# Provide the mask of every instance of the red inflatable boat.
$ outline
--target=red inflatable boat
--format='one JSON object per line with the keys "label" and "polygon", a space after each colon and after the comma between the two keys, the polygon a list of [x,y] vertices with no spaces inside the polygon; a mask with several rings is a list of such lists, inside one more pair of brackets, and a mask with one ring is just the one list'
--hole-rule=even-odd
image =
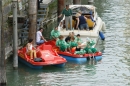
{"label": "red inflatable boat", "polygon": [[53,50],[51,45],[45,45],[41,46],[38,46],[37,49],[37,54],[36,52],[37,56],[37,59],[40,59],[39,63],[38,61],[31,60],[29,55],[26,54],[26,47],[23,48],[19,50],[18,49],[18,53],[19,61],[27,65],[32,68],[39,69],[43,68],[43,66],[51,65],[60,66],[58,67],[63,67],[65,64],[66,61],[67,63],[66,59],[58,55],[57,52],[56,52]]}
{"label": "red inflatable boat", "polygon": [[[83,63],[87,61],[86,57],[87,59],[90,55],[92,58],[93,55],[92,54],[88,54],[80,55],[74,54],[75,50],[75,48],[72,48],[71,53],[69,52],[64,52],[60,51],[58,47],[56,45],[56,41],[55,40],[51,40],[39,46],[43,46],[44,44],[47,45],[52,45],[53,49],[54,50],[60,55],[65,58],[66,58],[66,60],[70,62]],[[97,61],[102,59],[102,53],[100,52],[96,52],[94,55],[95,60],[97,60]]]}

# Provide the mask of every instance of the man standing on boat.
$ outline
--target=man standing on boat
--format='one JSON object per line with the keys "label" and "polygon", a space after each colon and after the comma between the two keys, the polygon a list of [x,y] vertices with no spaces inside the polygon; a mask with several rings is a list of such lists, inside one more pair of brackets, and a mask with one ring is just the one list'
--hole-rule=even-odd
{"label": "man standing on boat", "polygon": [[77,11],[79,12],[76,14],[77,25],[76,26],[77,29],[79,26],[80,30],[86,29],[84,30],[89,30],[86,20],[88,19],[86,17],[82,15],[81,11]]}
{"label": "man standing on boat", "polygon": [[70,23],[70,28],[72,31],[72,11],[69,7],[69,5],[66,5],[66,8],[62,10],[62,13],[58,16],[61,17],[63,15],[65,15],[65,22],[66,30],[68,30],[68,27]]}

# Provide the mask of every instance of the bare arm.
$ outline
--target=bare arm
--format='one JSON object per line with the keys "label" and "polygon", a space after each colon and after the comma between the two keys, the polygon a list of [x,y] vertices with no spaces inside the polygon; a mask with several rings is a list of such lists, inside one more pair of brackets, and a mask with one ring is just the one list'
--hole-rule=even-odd
{"label": "bare arm", "polygon": [[76,18],[77,22],[76,28],[78,28],[79,22],[79,18]]}
{"label": "bare arm", "polygon": [[85,20],[87,20],[87,19],[84,15]]}
{"label": "bare arm", "polygon": [[30,51],[30,48],[31,44],[29,42],[26,46],[29,51]]}
{"label": "bare arm", "polygon": [[42,36],[41,37],[46,43],[46,39]]}
{"label": "bare arm", "polygon": [[28,42],[26,46],[27,50],[29,50],[29,46]]}
{"label": "bare arm", "polygon": [[57,17],[61,17],[63,15],[61,14]]}

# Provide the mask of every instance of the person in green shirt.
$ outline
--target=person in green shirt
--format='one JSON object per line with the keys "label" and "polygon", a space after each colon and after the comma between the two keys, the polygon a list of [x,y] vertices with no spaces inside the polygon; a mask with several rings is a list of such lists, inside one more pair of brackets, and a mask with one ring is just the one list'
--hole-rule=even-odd
{"label": "person in green shirt", "polygon": [[65,22],[66,30],[68,30],[68,27],[70,23],[70,28],[72,31],[72,11],[69,7],[69,5],[66,5],[66,8],[62,10],[62,13],[57,17],[62,17],[60,16],[65,15]]}
{"label": "person in green shirt", "polygon": [[70,48],[77,47],[78,46],[77,42],[76,42],[74,37],[71,37],[70,42],[69,41]]}
{"label": "person in green shirt", "polygon": [[80,33],[79,35],[78,33],[75,39],[75,40],[78,44],[82,44],[83,42],[80,37]]}
{"label": "person in green shirt", "polygon": [[[90,55],[90,54],[93,54],[93,59],[94,57],[94,53],[98,52],[97,51],[97,49],[92,47],[94,46],[93,45],[96,43],[92,40],[90,40],[88,41],[86,47],[82,50],[85,50],[86,53]],[[88,56],[90,57],[92,56]]]}
{"label": "person in green shirt", "polygon": [[70,49],[71,49],[72,53],[74,53],[73,50],[72,52],[73,48],[75,48],[75,51],[80,51],[82,46],[83,45],[79,45],[75,40],[75,37],[71,37],[71,39],[69,43]]}
{"label": "person in green shirt", "polygon": [[92,47],[94,46],[93,45],[96,43],[94,41],[87,38],[87,43],[85,47],[86,48],[81,49],[83,50],[77,51],[76,50],[75,54],[86,54],[84,53],[89,54],[89,57],[91,57],[90,53],[91,55],[92,53],[94,58],[94,53],[98,52],[97,51],[97,49]]}
{"label": "person in green shirt", "polygon": [[56,39],[60,36],[60,32],[58,31],[58,27],[55,27],[51,32],[51,39],[58,40]]}
{"label": "person in green shirt", "polygon": [[87,37],[87,40],[86,45],[82,45],[86,47],[84,48],[83,48],[86,52],[86,53],[90,54],[88,53],[93,53],[97,52],[96,48],[93,47],[95,43],[94,40],[92,40]]}
{"label": "person in green shirt", "polygon": [[60,35],[58,40],[56,40],[56,46],[60,48],[60,50],[64,52],[65,51],[67,51],[67,48],[70,52],[69,44],[68,44],[64,41],[64,37],[61,35]]}

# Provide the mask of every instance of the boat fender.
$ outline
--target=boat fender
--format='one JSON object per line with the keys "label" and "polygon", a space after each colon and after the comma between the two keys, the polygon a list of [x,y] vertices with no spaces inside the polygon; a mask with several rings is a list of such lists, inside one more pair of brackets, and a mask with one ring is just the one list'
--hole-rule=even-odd
{"label": "boat fender", "polygon": [[105,38],[104,34],[100,31],[99,30],[99,35],[102,40],[105,40]]}

